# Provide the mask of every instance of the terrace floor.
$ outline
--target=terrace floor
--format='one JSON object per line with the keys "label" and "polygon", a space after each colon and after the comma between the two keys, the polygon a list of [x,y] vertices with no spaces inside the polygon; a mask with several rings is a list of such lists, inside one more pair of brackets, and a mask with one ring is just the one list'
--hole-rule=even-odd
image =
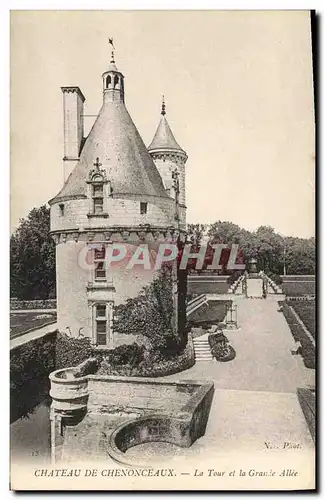
{"label": "terrace floor", "polygon": [[239,330],[230,330],[225,332],[231,344],[236,350],[236,356],[234,360],[224,363],[213,361],[209,361],[197,363],[191,368],[179,374],[169,376],[170,379],[184,378],[203,379],[213,379],[216,388],[238,390],[283,392],[294,393],[298,387],[306,387],[315,383],[315,370],[305,368],[301,355],[295,356],[291,354],[290,349],[295,343],[288,325],[283,314],[277,311],[279,307],[277,301],[272,300],[236,298]]}
{"label": "terrace floor", "polygon": [[314,445],[296,394],[297,388],[315,385],[315,370],[307,369],[304,365],[301,357],[292,355],[289,348],[295,343],[284,317],[278,310],[277,301],[256,299],[235,299],[238,307],[238,318],[239,330],[225,332],[231,344],[236,349],[236,358],[229,362],[223,363],[214,361],[198,362],[192,368],[179,374],[171,375],[165,379],[172,379],[213,380],[216,391],[213,400],[206,435],[191,446],[190,454],[203,452],[210,455],[219,451],[226,452],[266,451],[266,443],[270,443],[277,450],[281,450],[286,442],[297,443],[299,447],[298,453],[312,452]]}

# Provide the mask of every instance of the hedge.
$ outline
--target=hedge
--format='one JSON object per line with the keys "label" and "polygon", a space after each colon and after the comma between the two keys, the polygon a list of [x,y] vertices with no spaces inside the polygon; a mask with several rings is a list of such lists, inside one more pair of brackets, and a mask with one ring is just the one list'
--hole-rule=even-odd
{"label": "hedge", "polygon": [[34,379],[40,379],[48,376],[50,372],[56,368],[55,362],[56,338],[56,331],[30,341],[26,343],[13,348],[10,351],[10,385],[11,389],[17,389],[22,386],[28,381]]}
{"label": "hedge", "polygon": [[311,341],[298,321],[287,303],[282,301],[278,303],[282,307],[282,311],[285,317],[294,339],[296,342],[299,341],[301,345],[301,352],[304,364],[307,368],[315,369],[315,348]]}
{"label": "hedge", "polygon": [[10,310],[21,310],[44,309],[56,309],[57,305],[56,299],[34,300],[26,301],[14,299],[10,299]]}
{"label": "hedge", "polygon": [[90,343],[90,339],[86,338],[79,339],[71,338],[65,334],[54,331],[39,338],[35,339],[13,348],[10,351],[10,379],[11,389],[16,389],[22,386],[26,382],[33,379],[40,379],[48,376],[53,370],[73,366],[77,366],[89,359],[94,355],[100,359],[100,355],[96,353]]}

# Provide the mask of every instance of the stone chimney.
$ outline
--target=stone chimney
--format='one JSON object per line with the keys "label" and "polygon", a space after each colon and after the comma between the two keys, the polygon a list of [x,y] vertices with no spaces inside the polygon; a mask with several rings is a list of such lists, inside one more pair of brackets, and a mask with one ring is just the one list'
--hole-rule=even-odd
{"label": "stone chimney", "polygon": [[64,122],[64,155],[63,159],[64,167],[64,183],[78,162],[83,144],[84,134],[84,104],[85,98],[79,87],[61,87],[63,94]]}

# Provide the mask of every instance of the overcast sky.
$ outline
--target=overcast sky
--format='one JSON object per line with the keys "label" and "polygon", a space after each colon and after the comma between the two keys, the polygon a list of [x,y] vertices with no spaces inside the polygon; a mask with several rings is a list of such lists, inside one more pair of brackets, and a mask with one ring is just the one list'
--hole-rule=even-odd
{"label": "overcast sky", "polygon": [[[314,235],[314,122],[310,25],[308,12],[172,11],[157,12],[149,11],[20,11],[11,14],[11,226],[16,228],[19,218],[26,216],[31,208],[45,203],[60,190],[63,179],[63,114],[61,86],[78,85],[86,97],[85,114],[97,115],[102,101],[102,75],[110,59],[109,36],[113,36],[116,49],[116,64],[125,76],[126,105],[145,143],[150,144],[160,117],[161,95],[165,94],[168,120],[178,142],[188,152],[187,173],[187,222],[212,222],[219,219],[231,221],[250,230],[264,224],[270,225],[283,234],[307,237]],[[87,133],[95,118],[86,118]]]}

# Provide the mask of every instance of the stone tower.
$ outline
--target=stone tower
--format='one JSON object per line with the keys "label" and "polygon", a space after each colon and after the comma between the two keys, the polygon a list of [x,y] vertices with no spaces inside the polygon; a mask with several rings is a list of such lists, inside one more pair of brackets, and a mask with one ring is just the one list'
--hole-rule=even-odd
{"label": "stone tower", "polygon": [[[170,169],[180,164],[180,200],[175,200],[170,194],[171,185],[165,190],[164,182],[171,181],[171,174],[161,168],[160,173],[142,140],[125,106],[124,75],[117,69],[113,52],[110,64],[102,76],[103,86],[103,104],[88,136],[83,138],[83,104],[85,99],[79,87],[62,87],[64,103],[64,161],[70,168],[65,168],[66,177],[62,190],[49,202],[51,209],[51,233],[56,243],[57,298],[58,328],[74,337],[81,335],[91,338],[93,345],[102,348],[112,347],[124,342],[114,330],[114,307],[139,294],[143,288],[155,278],[155,270],[143,269],[140,265],[129,269],[127,263],[112,265],[113,246],[119,244],[126,256],[140,246],[178,240],[185,228],[185,210],[178,218],[179,206],[182,210],[186,200],[183,193],[184,171],[181,166],[186,155],[174,140],[164,116],[152,145],[153,156],[160,165],[160,160],[156,155],[161,151],[159,137],[167,133],[168,146],[175,145],[175,151],[164,150]],[[179,307],[177,287],[177,271],[172,289],[176,314]]]}
{"label": "stone tower", "polygon": [[166,106],[163,96],[160,122],[148,150],[162,178],[166,191],[173,199],[177,198],[179,225],[180,229],[186,230],[186,209],[185,186],[185,166],[187,159],[187,153],[180,147],[175,138],[168,123],[166,116]]}

